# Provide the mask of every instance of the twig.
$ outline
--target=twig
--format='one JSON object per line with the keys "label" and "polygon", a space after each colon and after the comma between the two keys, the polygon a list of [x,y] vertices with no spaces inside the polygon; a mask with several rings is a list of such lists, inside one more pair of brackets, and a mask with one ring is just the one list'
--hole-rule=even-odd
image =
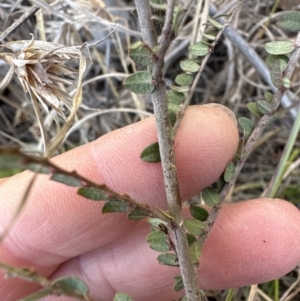
{"label": "twig", "polygon": [[125,194],[120,194],[115,191],[109,187],[105,184],[99,184],[94,182],[83,176],[75,171],[68,171],[58,166],[52,162],[47,158],[43,157],[39,157],[25,154],[17,148],[7,147],[0,147],[0,154],[5,153],[12,155],[16,155],[20,157],[23,161],[21,162],[21,166],[27,167],[28,164],[35,164],[40,165],[44,167],[48,167],[50,169],[49,173],[56,174],[62,174],[66,176],[73,177],[82,182],[82,187],[94,187],[104,191],[106,193],[111,197],[121,200],[133,206],[133,207],[141,209],[148,212],[152,216],[158,217],[164,220],[163,216],[153,212],[149,206],[139,203],[132,199],[129,195]]}
{"label": "twig", "polygon": [[[264,62],[259,56],[253,48],[243,39],[237,31],[232,28],[233,27],[228,26],[224,33],[224,34],[233,44],[252,64],[263,79],[270,87],[274,93],[277,89],[273,84],[270,77],[270,72],[268,68]],[[292,102],[287,95],[284,95],[281,101],[284,108],[289,108],[292,104]],[[217,10],[213,4],[210,4],[210,11],[211,15],[217,14]],[[294,119],[297,114],[297,110],[294,108],[290,108],[290,112]],[[226,23],[223,18],[219,18],[218,21],[222,24]]]}
{"label": "twig", "polygon": [[[17,278],[25,280],[29,282],[36,283],[43,288],[42,291],[46,290],[44,296],[54,295],[59,296],[66,296],[76,298],[77,300],[88,301],[94,301],[89,295],[80,293],[74,290],[74,291],[70,290],[66,288],[58,282],[54,281],[56,280],[51,281],[43,277],[37,273],[33,270],[25,268],[18,268],[7,264],[0,261],[0,268],[4,270],[7,278],[12,278],[17,277]],[[38,300],[33,298],[32,298],[32,300]],[[24,299],[20,299],[20,301],[22,300]]]}
{"label": "twig", "polygon": [[224,23],[222,28],[218,33],[215,39],[211,45],[210,47],[210,51],[208,53],[204,58],[202,62],[199,70],[194,80],[191,88],[184,101],[182,105],[175,124],[174,127],[174,132],[176,133],[183,118],[186,110],[195,91],[197,87],[198,82],[200,79],[209,59],[215,47],[218,43],[221,37],[226,29],[232,21],[235,15],[235,14],[239,9],[242,4],[242,2],[240,2],[240,3],[235,9],[226,23]]}
{"label": "twig", "polygon": [[[204,231],[202,236],[200,237],[199,242],[202,243],[204,242],[209,232],[213,225],[215,220],[226,197],[231,189],[235,183],[238,176],[246,160],[258,138],[261,134],[270,121],[272,117],[278,108],[287,89],[283,85],[277,89],[272,102],[272,109],[270,113],[263,115],[257,125],[248,139],[242,150],[242,154],[238,161],[236,165],[234,174],[230,182],[226,183],[222,189],[220,193],[220,200],[218,204],[213,208],[206,222]],[[295,49],[291,55],[288,64],[287,68],[284,74],[284,78],[290,79],[295,69],[297,61],[300,56],[300,32],[299,32],[296,39],[295,44]]]}
{"label": "twig", "polygon": [[33,6],[24,12],[19,18],[0,35],[0,42],[2,42],[14,31],[19,27],[30,17],[37,12],[40,8],[35,5],[33,5]]}
{"label": "twig", "polygon": [[[168,109],[165,83],[162,70],[165,54],[174,36],[172,29],[172,23],[175,0],[168,0],[168,8],[166,12],[165,23],[162,32],[160,43],[160,48],[157,59],[153,62],[152,77],[156,84],[156,89],[152,92],[151,96],[154,108],[157,130],[158,140],[160,147],[160,152],[169,212],[175,221],[172,231],[174,237],[174,241],[181,271],[187,299],[190,301],[197,301],[202,300],[199,290],[197,275],[197,270],[191,261],[188,251],[188,244],[186,234],[184,230],[180,225],[183,220],[181,209],[181,202],[176,168],[172,135],[172,130],[168,115]],[[150,9],[148,0],[135,0],[137,10],[143,39],[152,49],[156,44],[156,35],[153,31],[154,26],[151,17]],[[148,20],[144,20],[147,16]],[[148,23],[148,27],[144,26]]]}

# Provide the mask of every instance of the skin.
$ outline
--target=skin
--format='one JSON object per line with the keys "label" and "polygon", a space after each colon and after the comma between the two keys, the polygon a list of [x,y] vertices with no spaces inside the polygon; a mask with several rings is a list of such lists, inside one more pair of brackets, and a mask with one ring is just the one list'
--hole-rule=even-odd
{"label": "skin", "polygon": [[[40,176],[36,182],[24,209],[0,247],[0,261],[16,266],[34,267],[36,271],[51,279],[68,275],[80,277],[89,285],[91,296],[97,300],[111,300],[116,291],[127,292],[135,301],[170,300],[181,297],[182,293],[176,294],[172,291],[173,277],[179,274],[179,269],[159,265],[156,260],[158,253],[150,249],[145,239],[150,227],[143,221],[139,222],[127,221],[123,214],[101,214],[102,202],[93,202],[76,195],[75,189],[50,181],[47,176]],[[268,281],[291,271],[300,261],[300,215],[297,208],[283,200],[257,199],[226,206],[221,211],[203,248],[199,271],[199,279],[202,289],[222,289],[243,286]],[[54,161],[67,170],[74,170],[99,183],[105,183],[113,189],[121,193],[126,192],[134,199],[166,210],[165,194],[160,164],[145,164],[139,157],[142,150],[156,139],[154,118],[148,119],[108,134],[93,142],[56,157]],[[182,200],[188,199],[219,178],[225,167],[236,151],[239,139],[236,123],[225,108],[218,106],[195,106],[188,109],[176,136],[175,149]],[[0,227],[1,233],[12,217],[32,176],[31,172],[24,172],[14,177],[0,181],[1,206],[0,211]],[[2,301],[14,301],[36,290],[36,286],[19,279],[3,279],[3,272],[0,276],[0,295]],[[53,300],[66,301],[72,299],[64,297],[48,297],[43,300]]]}

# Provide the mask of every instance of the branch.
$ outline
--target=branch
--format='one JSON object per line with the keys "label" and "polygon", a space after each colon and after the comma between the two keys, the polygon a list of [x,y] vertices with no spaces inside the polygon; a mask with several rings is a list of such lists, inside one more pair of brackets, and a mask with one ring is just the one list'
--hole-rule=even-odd
{"label": "branch", "polygon": [[[232,43],[250,62],[254,67],[263,79],[270,87],[273,92],[276,92],[276,88],[273,84],[270,77],[270,72],[268,68],[264,62],[257,53],[241,36],[236,30],[229,26],[228,26],[224,34]],[[292,104],[292,102],[287,95],[284,95],[281,101],[284,108],[289,108]],[[214,5],[210,3],[210,12],[213,16],[218,13]],[[290,108],[289,110],[294,119],[297,114],[297,110],[294,108]],[[222,25],[225,22],[223,18],[218,18],[218,20]]]}
{"label": "branch", "polygon": [[[211,229],[218,214],[222,205],[225,201],[226,197],[235,183],[238,176],[245,162],[257,140],[270,121],[274,114],[278,108],[287,89],[283,85],[277,89],[272,102],[272,108],[271,113],[263,115],[260,120],[245,144],[242,151],[242,154],[237,163],[235,168],[235,172],[230,182],[226,183],[222,189],[220,193],[220,201],[216,206],[212,208],[211,212],[206,222],[204,231],[202,236],[200,237],[199,242],[203,243],[206,239],[210,230]],[[284,77],[290,79],[295,69],[298,60],[300,56],[300,32],[299,32],[296,39],[295,44],[295,49],[292,54],[289,60],[288,65],[285,71]]]}
{"label": "branch", "polygon": [[[180,268],[187,299],[190,301],[197,301],[202,300],[199,290],[197,275],[197,270],[191,261],[188,251],[188,244],[185,231],[180,225],[183,220],[181,209],[181,203],[179,187],[176,168],[172,135],[172,128],[169,120],[166,90],[162,69],[165,54],[174,36],[172,29],[173,13],[175,4],[174,0],[168,0],[168,7],[166,13],[165,21],[160,42],[161,46],[158,55],[158,59],[154,61],[153,65],[152,74],[153,79],[156,83],[156,89],[151,94],[156,122],[158,139],[160,150],[161,160],[167,199],[170,215],[174,218],[175,222],[172,232],[174,237],[174,242],[179,261]],[[152,24],[150,9],[148,0],[135,0],[137,10],[141,26],[142,36],[145,42],[151,47],[156,46],[154,43],[156,35],[153,31],[153,22]],[[144,24],[150,24],[147,28]],[[145,16],[149,19],[145,20]]]}
{"label": "branch", "polygon": [[7,37],[9,35],[19,27],[30,17],[37,12],[40,8],[35,5],[33,5],[33,6],[24,12],[15,22],[4,31],[1,33],[0,38],[0,42],[4,41]]}

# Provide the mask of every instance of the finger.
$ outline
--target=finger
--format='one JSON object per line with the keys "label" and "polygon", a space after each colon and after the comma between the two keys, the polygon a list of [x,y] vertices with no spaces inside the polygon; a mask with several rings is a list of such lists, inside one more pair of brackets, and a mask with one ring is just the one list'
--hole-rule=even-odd
{"label": "finger", "polygon": [[259,199],[251,201],[239,203],[222,209],[206,243],[204,245],[200,267],[200,272],[203,276],[200,281],[201,285],[204,289],[215,289],[237,287],[264,282],[274,279],[283,275],[295,268],[300,262],[300,214],[298,209],[290,203],[277,199]]}
{"label": "finger", "polygon": [[[75,190],[60,184],[49,181],[46,176],[41,176],[37,182],[27,202],[26,207],[0,249],[0,259],[11,263],[22,262],[35,266],[40,270],[45,266],[49,272],[51,267],[80,254],[104,245],[116,239],[131,229],[135,223],[126,221],[123,215],[114,214],[102,216],[100,212],[102,204],[89,201],[75,194]],[[141,161],[139,157],[142,150],[148,145],[156,140],[155,127],[153,117],[144,121],[111,133],[91,143],[78,148],[55,158],[55,162],[70,171],[75,169],[80,173],[99,183],[105,183],[118,192],[125,192],[138,201],[145,202],[152,206],[166,207],[164,188],[160,164],[148,164]],[[206,106],[192,108],[188,110],[176,137],[175,155],[176,155],[181,192],[183,199],[190,197],[217,179],[235,153],[238,142],[238,136],[236,124],[223,109]],[[28,171],[5,181],[1,186],[0,193],[3,197],[0,214],[2,226],[7,224],[23,195],[32,176]]]}
{"label": "finger", "polygon": [[[201,289],[224,289],[245,286],[268,281],[283,275],[295,268],[300,261],[300,239],[299,235],[300,227],[300,214],[298,209],[286,201],[275,199],[256,199],[227,206],[222,209],[203,248],[200,262],[199,275]],[[92,297],[101,297],[105,300],[111,300],[116,292],[124,292],[128,294],[135,300],[172,300],[181,297],[173,291],[174,277],[180,273],[178,268],[159,265],[156,259],[159,253],[151,250],[145,239],[150,227],[141,227],[140,223],[136,229],[111,244],[92,251],[62,264],[52,276],[54,278],[70,275],[74,275],[86,281],[90,288]]]}

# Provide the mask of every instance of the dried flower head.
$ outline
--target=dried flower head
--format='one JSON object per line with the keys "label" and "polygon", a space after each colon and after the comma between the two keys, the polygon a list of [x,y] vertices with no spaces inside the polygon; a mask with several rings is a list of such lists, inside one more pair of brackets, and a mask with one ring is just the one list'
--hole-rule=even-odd
{"label": "dried flower head", "polygon": [[65,119],[64,108],[66,105],[70,110],[72,102],[71,98],[63,89],[62,84],[70,85],[73,84],[72,77],[77,70],[71,68],[65,65],[68,60],[72,58],[80,59],[80,51],[79,47],[65,46],[54,43],[42,41],[35,41],[34,37],[30,40],[15,41],[6,43],[3,46],[11,50],[13,53],[0,53],[0,59],[4,60],[10,67],[8,72],[0,84],[0,90],[6,87],[15,73],[19,79],[25,92],[30,93],[31,99],[36,98],[40,103],[47,113],[49,106],[56,111],[59,115]]}

